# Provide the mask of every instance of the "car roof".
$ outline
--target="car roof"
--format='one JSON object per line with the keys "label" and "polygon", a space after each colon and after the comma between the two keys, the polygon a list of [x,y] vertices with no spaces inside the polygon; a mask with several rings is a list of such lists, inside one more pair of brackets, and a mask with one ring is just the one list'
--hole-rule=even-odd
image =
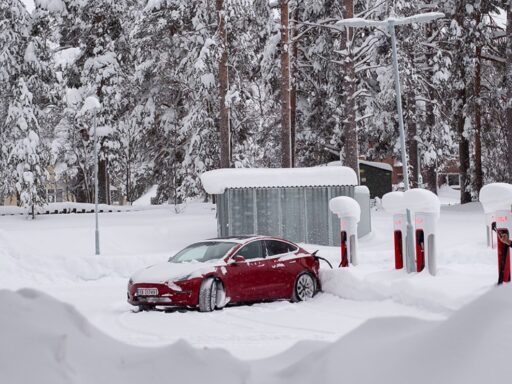
{"label": "car roof", "polygon": [[230,236],[207,239],[210,241],[220,241],[218,242],[226,241],[233,242],[241,244],[244,244],[250,241],[258,239],[268,239],[279,240],[287,242],[294,243],[292,242],[284,239],[273,237],[273,236],[251,235],[237,235],[235,236]]}

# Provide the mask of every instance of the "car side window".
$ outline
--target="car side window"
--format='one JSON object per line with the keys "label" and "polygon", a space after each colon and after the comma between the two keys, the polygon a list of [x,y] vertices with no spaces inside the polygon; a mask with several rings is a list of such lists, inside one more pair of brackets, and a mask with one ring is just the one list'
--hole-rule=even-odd
{"label": "car side window", "polygon": [[293,252],[297,250],[297,248],[290,244],[281,241],[275,240],[267,240],[265,241],[267,250],[267,254],[269,257],[288,253]]}
{"label": "car side window", "polygon": [[262,242],[260,241],[255,241],[243,246],[237,253],[238,256],[242,256],[246,259],[252,259],[261,258],[263,257],[262,246]]}

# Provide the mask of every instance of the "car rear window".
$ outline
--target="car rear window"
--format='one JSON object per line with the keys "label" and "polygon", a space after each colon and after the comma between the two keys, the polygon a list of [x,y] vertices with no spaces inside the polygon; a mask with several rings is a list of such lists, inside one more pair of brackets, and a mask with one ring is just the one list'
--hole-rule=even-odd
{"label": "car rear window", "polygon": [[288,243],[276,240],[266,240],[267,254],[268,256],[272,256],[284,254],[296,251],[297,249],[298,248]]}

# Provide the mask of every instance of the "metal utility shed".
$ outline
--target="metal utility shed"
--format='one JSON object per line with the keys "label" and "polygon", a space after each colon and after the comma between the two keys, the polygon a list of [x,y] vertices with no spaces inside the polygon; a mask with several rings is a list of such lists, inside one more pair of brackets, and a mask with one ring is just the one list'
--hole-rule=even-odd
{"label": "metal utility shed", "polygon": [[276,169],[222,169],[206,172],[201,177],[205,191],[216,196],[218,236],[226,236],[248,234],[270,235],[286,238],[292,241],[323,245],[340,245],[340,234],[339,220],[328,208],[329,200],[338,196],[349,196],[355,198],[361,206],[362,216],[358,232],[359,237],[371,232],[369,195],[367,187],[357,187],[357,177],[352,169],[345,167],[316,167],[310,168]]}
{"label": "metal utility shed", "polygon": [[372,199],[376,197],[382,198],[387,193],[392,191],[392,178],[393,168],[390,164],[363,160],[359,160],[359,164],[361,184],[365,185],[369,188],[371,197]]}

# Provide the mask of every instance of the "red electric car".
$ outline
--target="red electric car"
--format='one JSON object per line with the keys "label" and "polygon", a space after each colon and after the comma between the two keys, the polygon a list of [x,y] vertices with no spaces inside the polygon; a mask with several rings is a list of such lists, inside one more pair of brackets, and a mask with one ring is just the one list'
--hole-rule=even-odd
{"label": "red electric car", "polygon": [[130,278],[128,286],[128,302],[142,310],[152,309],[157,306],[178,307],[197,307],[200,311],[205,312],[223,308],[227,303],[245,303],[283,299],[302,301],[311,298],[320,290],[318,258],[292,242],[274,237],[252,236],[241,236],[212,239],[190,245],[164,263],[153,265],[137,272]]}

